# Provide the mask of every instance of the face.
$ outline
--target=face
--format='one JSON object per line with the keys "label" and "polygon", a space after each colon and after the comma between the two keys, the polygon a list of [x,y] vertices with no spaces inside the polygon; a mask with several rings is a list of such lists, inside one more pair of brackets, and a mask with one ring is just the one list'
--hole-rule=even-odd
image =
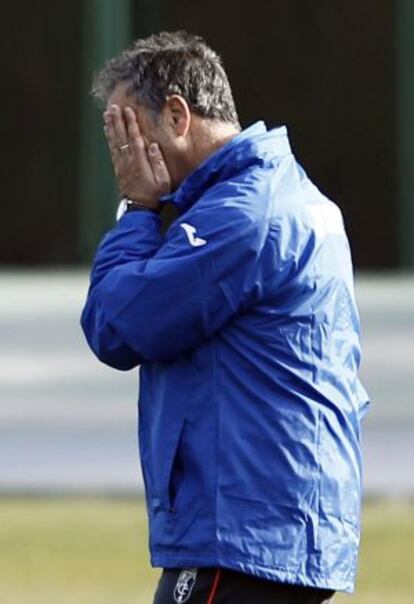
{"label": "face", "polygon": [[175,118],[168,103],[157,119],[154,119],[149,110],[137,102],[134,96],[126,94],[127,85],[120,83],[108,97],[107,104],[107,109],[112,105],[116,104],[120,107],[121,111],[128,106],[132,108],[136,115],[141,134],[147,147],[150,143],[155,142],[159,145],[171,177],[173,188],[177,187],[189,171],[187,166],[186,157],[188,145],[186,139],[183,135],[181,128],[177,129]]}

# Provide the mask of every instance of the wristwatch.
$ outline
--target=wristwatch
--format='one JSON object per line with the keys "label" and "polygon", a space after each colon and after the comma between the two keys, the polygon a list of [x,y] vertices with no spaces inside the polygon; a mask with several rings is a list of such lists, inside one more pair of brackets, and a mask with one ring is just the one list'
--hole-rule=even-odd
{"label": "wristwatch", "polygon": [[120,203],[117,210],[116,216],[116,220],[119,221],[122,216],[126,213],[131,211],[144,210],[150,210],[158,212],[158,211],[145,205],[127,198],[123,198]]}

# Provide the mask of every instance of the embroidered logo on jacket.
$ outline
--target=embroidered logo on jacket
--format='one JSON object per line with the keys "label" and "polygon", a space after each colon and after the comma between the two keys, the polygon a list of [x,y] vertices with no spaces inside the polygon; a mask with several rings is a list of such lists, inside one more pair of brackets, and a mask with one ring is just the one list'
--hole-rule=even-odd
{"label": "embroidered logo on jacket", "polygon": [[180,223],[180,226],[183,228],[186,233],[188,238],[191,245],[195,247],[201,246],[206,244],[207,242],[206,240],[195,236],[196,231],[195,227],[187,223]]}
{"label": "embroidered logo on jacket", "polygon": [[188,569],[182,570],[178,578],[174,591],[174,601],[178,604],[182,604],[188,601],[190,597],[196,580],[198,569],[194,568],[192,569]]}

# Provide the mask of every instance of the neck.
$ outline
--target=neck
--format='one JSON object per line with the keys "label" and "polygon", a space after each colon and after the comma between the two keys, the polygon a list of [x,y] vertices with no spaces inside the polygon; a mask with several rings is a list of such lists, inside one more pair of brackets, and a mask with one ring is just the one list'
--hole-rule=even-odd
{"label": "neck", "polygon": [[240,133],[240,129],[233,125],[220,123],[214,121],[203,119],[198,119],[191,132],[193,153],[190,161],[192,170],[194,169],[210,156],[233,138]]}

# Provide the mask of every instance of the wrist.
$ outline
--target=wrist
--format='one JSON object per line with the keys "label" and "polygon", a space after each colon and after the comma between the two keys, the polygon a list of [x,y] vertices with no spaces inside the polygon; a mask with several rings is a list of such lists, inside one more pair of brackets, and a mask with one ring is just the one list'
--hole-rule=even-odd
{"label": "wrist", "polygon": [[145,210],[151,210],[157,212],[159,212],[161,208],[159,204],[158,203],[154,204],[147,204],[143,202],[136,201],[128,198],[126,198],[126,211]]}
{"label": "wrist", "polygon": [[158,203],[157,207],[151,207],[143,203],[132,200],[126,197],[124,197],[119,204],[116,215],[116,219],[119,220],[125,214],[134,211],[148,210],[159,214],[161,210],[161,207]]}

